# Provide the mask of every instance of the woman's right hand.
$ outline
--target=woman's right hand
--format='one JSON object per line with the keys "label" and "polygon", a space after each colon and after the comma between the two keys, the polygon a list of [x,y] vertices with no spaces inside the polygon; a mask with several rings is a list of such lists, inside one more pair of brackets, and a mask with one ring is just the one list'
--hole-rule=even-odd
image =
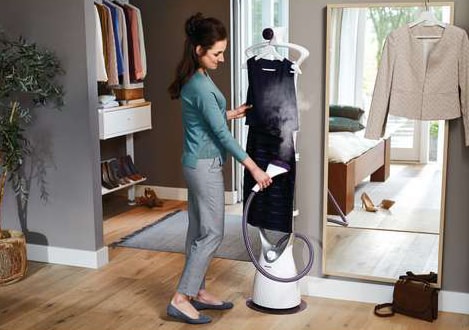
{"label": "woman's right hand", "polygon": [[259,186],[261,191],[262,190],[268,187],[272,182],[272,180],[268,174],[259,167],[257,165],[250,157],[247,157],[243,162],[243,164],[250,172],[252,176]]}
{"label": "woman's right hand", "polygon": [[272,179],[267,173],[257,166],[251,171],[250,171],[252,176],[259,186],[261,191],[266,188],[272,183]]}

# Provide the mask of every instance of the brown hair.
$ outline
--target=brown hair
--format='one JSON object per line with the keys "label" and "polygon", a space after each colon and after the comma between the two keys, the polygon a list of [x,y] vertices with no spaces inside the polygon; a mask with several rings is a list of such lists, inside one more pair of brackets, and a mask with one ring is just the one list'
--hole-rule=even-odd
{"label": "brown hair", "polygon": [[192,76],[200,66],[196,52],[196,47],[201,46],[204,55],[216,42],[228,39],[227,38],[227,32],[222,22],[215,18],[204,18],[201,13],[197,13],[185,21],[185,30],[186,38],[184,44],[184,49],[182,58],[177,67],[174,80],[171,84],[168,89],[171,99],[178,99],[183,86]]}

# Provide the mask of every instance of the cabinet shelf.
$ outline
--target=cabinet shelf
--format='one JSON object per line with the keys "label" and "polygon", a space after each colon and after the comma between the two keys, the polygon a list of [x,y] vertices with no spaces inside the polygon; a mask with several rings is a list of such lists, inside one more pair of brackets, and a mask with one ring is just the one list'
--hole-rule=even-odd
{"label": "cabinet shelf", "polygon": [[142,179],[134,181],[131,181],[130,183],[122,185],[120,185],[117,187],[112,189],[108,189],[104,187],[102,187],[102,192],[101,190],[102,195],[104,195],[120,190],[131,187],[135,185],[145,181],[148,178],[144,177]]}
{"label": "cabinet shelf", "polygon": [[100,139],[104,140],[141,131],[150,129],[152,128],[151,119],[151,102],[142,102],[142,103],[120,106],[111,108],[99,109],[99,127]]}
{"label": "cabinet shelf", "polygon": [[[99,139],[104,140],[120,136],[126,136],[126,152],[133,160],[134,156],[134,146],[133,133],[139,132],[144,130],[148,130],[152,128],[151,111],[151,102],[143,102],[139,103],[126,105],[110,108],[98,109],[99,115]],[[108,189],[102,186],[101,194],[104,195],[123,189],[128,188],[128,197],[129,203],[134,203],[135,195],[135,185],[140,183],[146,180],[146,176],[142,179],[125,184],[112,189]]]}

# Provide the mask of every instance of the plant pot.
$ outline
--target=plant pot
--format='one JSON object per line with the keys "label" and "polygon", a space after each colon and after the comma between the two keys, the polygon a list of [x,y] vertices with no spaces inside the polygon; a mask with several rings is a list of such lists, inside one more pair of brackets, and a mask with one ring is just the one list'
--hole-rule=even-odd
{"label": "plant pot", "polygon": [[20,280],[25,276],[27,269],[27,265],[26,242],[24,234],[22,232],[14,230],[6,230],[10,237],[0,239],[0,286],[10,284]]}

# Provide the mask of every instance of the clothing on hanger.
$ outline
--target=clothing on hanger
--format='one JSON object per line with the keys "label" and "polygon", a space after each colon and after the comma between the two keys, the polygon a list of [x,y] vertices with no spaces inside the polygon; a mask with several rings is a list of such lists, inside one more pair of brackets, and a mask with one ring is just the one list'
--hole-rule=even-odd
{"label": "clothing on hanger", "polygon": [[114,32],[112,24],[111,10],[107,6],[100,4],[95,3],[95,6],[98,11],[98,14],[100,19],[102,34],[103,45],[103,49],[105,64],[106,72],[108,79],[107,81],[109,86],[118,85],[119,82],[118,77],[117,60],[115,44]]}
{"label": "clothing on hanger", "polygon": [[144,37],[143,29],[143,25],[141,16],[141,12],[139,8],[129,3],[125,5],[135,10],[137,19],[138,37],[138,41],[140,57],[141,67],[141,77],[138,77],[139,80],[143,80],[146,76],[147,72],[147,70],[146,51]]}
{"label": "clothing on hanger", "polygon": [[287,59],[277,60],[256,59],[253,57],[247,61],[248,73],[248,87],[246,104],[250,104],[254,107],[246,113],[246,126],[261,128],[276,136],[286,135],[285,130],[291,132],[299,129],[296,93],[294,78],[294,74],[290,72],[292,62]]}
{"label": "clothing on hanger", "polygon": [[95,5],[94,9],[95,13],[96,35],[95,34],[96,42],[96,61],[97,77],[97,81],[106,82],[108,78],[106,71],[104,55],[104,49],[102,32],[101,23],[97,7]]}
{"label": "clothing on hanger", "polygon": [[[258,48],[262,51],[256,56],[251,56],[246,63],[248,71],[248,81],[247,104],[252,104],[252,108],[246,115],[246,123],[249,127],[246,148],[247,153],[261,168],[266,169],[269,163],[273,161],[281,161],[289,166],[290,171],[276,178],[269,189],[258,194],[252,202],[249,215],[247,220],[249,224],[271,230],[291,233],[293,228],[294,186],[295,188],[296,167],[294,134],[299,129],[295,82],[296,76],[292,69],[293,62],[277,53],[277,55],[273,44],[264,44]],[[249,171],[245,170],[243,194],[245,202],[255,182]],[[256,48],[256,46],[248,49],[246,53]]]}
{"label": "clothing on hanger", "polygon": [[123,69],[123,73],[119,77],[119,82],[124,88],[130,85],[129,60],[128,32],[127,20],[124,11],[123,6],[120,2],[116,1],[112,1],[112,5],[116,8],[117,12],[117,16],[119,21],[119,32],[120,42],[122,49]]}
{"label": "clothing on hanger", "polygon": [[[115,79],[115,73],[108,74],[108,83],[111,87],[119,85],[124,88],[136,88],[141,84],[147,73],[145,46],[143,38],[143,28],[140,10],[135,6],[122,1],[112,0],[102,0],[102,4],[95,4],[99,11],[103,32],[106,31],[105,41],[106,49],[103,51],[107,67],[116,65],[117,77]],[[107,22],[102,23],[103,19]]]}
{"label": "clothing on hanger", "polygon": [[[420,26],[412,28],[406,24],[390,33],[386,39],[376,80],[369,114],[364,137],[371,139],[377,139],[383,136],[385,132],[387,117],[390,114],[411,119],[424,120],[446,120],[463,117],[465,132],[465,144],[469,147],[469,40],[466,31],[453,25],[448,25],[441,32],[441,27],[437,26],[426,27]],[[427,29],[440,30],[441,38],[435,42],[418,39],[417,33]]]}
{"label": "clothing on hanger", "polygon": [[115,44],[116,54],[117,67],[118,75],[122,75],[124,71],[122,44],[122,37],[121,22],[118,16],[119,15],[117,6],[110,2],[105,0],[103,0],[103,5],[107,6],[110,10],[111,15],[112,19],[112,25],[114,33],[114,40]]}

